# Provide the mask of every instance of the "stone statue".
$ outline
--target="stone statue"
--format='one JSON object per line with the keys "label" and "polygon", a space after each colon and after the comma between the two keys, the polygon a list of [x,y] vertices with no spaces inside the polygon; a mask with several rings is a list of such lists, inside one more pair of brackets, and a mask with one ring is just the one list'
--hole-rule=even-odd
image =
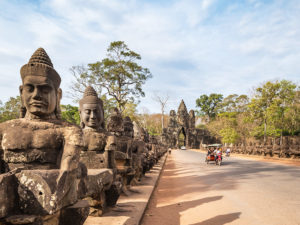
{"label": "stone statue", "polygon": [[125,133],[124,122],[121,114],[117,108],[114,108],[111,113],[110,117],[108,118],[107,129],[112,135],[116,136],[116,148],[115,157],[118,174],[122,177],[122,190],[124,194],[128,195],[128,191],[127,187],[130,183],[134,176],[134,171],[132,165],[132,138],[133,132],[130,127],[128,127],[125,120],[126,131]]}
{"label": "stone statue", "polygon": [[170,114],[169,120],[168,127],[172,128],[176,128],[177,126],[176,118],[176,114],[175,110],[171,110],[169,116]]}
{"label": "stone statue", "polygon": [[124,119],[124,136],[128,137],[128,145],[131,149],[132,155],[132,167],[134,171],[134,177],[131,182],[132,185],[137,184],[141,180],[143,173],[143,158],[144,146],[140,140],[139,138],[135,138],[134,134],[140,133],[134,130],[134,125],[130,118],[131,117],[126,116]]}
{"label": "stone statue", "polygon": [[[3,164],[2,168],[0,182],[0,193],[11,197],[5,199],[0,196],[0,204],[1,206],[0,217],[13,224],[15,220],[8,216],[19,214],[24,215],[19,217],[16,223],[21,224],[28,220],[28,214],[33,224],[43,224],[46,219],[49,223],[50,218],[56,221],[50,224],[57,224],[58,219],[48,215],[58,215],[60,210],[67,206],[77,202],[78,166],[82,144],[82,133],[79,127],[70,124],[60,119],[60,100],[62,96],[62,92],[60,87],[61,78],[54,68],[50,59],[44,49],[40,48],[34,52],[27,65],[22,66],[21,71],[22,84],[19,88],[22,102],[21,115],[20,119],[11,120],[0,124],[0,138]],[[5,193],[5,188],[8,189],[9,193]]]}
{"label": "stone statue", "polygon": [[[136,150],[134,150],[134,152],[138,152],[138,155],[139,153],[141,158],[142,172],[143,176],[146,172],[150,170],[150,167],[148,159],[149,155],[148,148],[147,150],[146,144],[147,144],[144,137],[145,137],[145,132],[143,128],[139,126],[139,124],[135,122],[133,122],[134,136],[134,140]],[[138,181],[140,179],[139,177]]]}
{"label": "stone statue", "polygon": [[81,127],[83,128],[83,139],[84,147],[82,151],[81,150],[80,161],[88,168],[88,179],[86,187],[87,191],[86,198],[90,204],[90,215],[97,216],[101,215],[106,208],[106,206],[114,206],[119,196],[121,187],[120,186],[116,179],[116,169],[114,151],[115,153],[115,137],[109,134],[104,128],[104,112],[102,100],[98,98],[96,91],[89,85],[85,90],[83,98],[79,102],[80,106],[79,107],[81,123]]}

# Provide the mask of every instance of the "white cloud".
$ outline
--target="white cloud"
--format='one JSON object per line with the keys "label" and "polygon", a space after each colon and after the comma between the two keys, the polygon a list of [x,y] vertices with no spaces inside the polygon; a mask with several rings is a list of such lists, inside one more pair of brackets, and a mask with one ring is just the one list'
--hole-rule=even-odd
{"label": "white cloud", "polygon": [[[153,91],[158,90],[171,92],[173,105],[179,104],[181,99],[185,99],[188,109],[194,108],[196,98],[203,94],[208,94],[213,92],[227,95],[231,93],[246,93],[252,87],[266,80],[276,78],[282,78],[299,81],[300,64],[298,63],[300,54],[300,3],[296,0],[285,2],[278,0],[267,3],[256,0],[234,4],[229,1],[197,0],[177,0],[163,3],[147,1],[76,0],[46,0],[39,4],[23,2],[20,6],[14,1],[0,1],[0,24],[1,36],[0,59],[1,63],[0,78],[1,91],[0,98],[3,101],[18,94],[18,86],[20,85],[19,70],[22,65],[26,63],[35,49],[41,46],[45,48],[52,60],[55,67],[62,77],[62,87],[65,93],[72,78],[68,68],[74,65],[85,64],[99,60],[105,56],[105,51],[111,41],[122,40],[133,50],[141,54],[142,58],[142,64],[150,69],[154,77],[145,84],[146,97],[141,101],[140,108],[147,107],[153,112],[159,112],[159,107],[151,98]],[[63,103],[71,103],[71,99],[63,98]]]}

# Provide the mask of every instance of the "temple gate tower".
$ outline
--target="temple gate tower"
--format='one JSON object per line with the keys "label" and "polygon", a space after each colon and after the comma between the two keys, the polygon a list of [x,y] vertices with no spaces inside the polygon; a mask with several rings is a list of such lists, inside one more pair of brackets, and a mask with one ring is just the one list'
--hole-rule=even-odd
{"label": "temple gate tower", "polygon": [[175,110],[171,110],[169,116],[169,120],[168,127],[163,130],[162,136],[162,140],[171,148],[180,148],[181,146],[185,146],[188,148],[200,148],[200,145],[215,142],[214,137],[210,136],[207,130],[195,128],[195,113],[193,109],[188,112],[187,107],[182,99],[181,101],[176,114]]}

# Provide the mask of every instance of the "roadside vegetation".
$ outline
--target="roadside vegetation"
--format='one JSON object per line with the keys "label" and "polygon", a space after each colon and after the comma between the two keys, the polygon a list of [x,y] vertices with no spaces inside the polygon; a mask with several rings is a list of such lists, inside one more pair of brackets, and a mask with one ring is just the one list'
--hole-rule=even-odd
{"label": "roadside vegetation", "polygon": [[196,104],[199,109],[198,115],[207,119],[208,123],[199,126],[207,128],[211,133],[221,139],[223,143],[236,143],[245,141],[248,138],[256,138],[265,140],[269,137],[274,138],[281,137],[285,135],[296,135],[300,134],[300,91],[299,86],[292,82],[287,80],[278,80],[274,81],[268,81],[254,88],[252,96],[232,94],[224,98],[221,94],[202,95],[196,100]]}

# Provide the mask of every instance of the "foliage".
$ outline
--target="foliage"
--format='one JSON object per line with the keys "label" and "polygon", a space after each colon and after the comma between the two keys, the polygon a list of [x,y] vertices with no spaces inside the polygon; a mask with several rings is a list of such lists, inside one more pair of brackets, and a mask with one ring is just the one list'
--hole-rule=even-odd
{"label": "foliage", "polygon": [[220,134],[222,137],[222,142],[225,143],[236,143],[238,141],[239,137],[238,133],[237,133],[236,129],[235,129],[231,127],[227,127],[225,128],[224,128],[220,130]]}
{"label": "foliage", "polygon": [[223,101],[219,104],[221,113],[222,112],[244,112],[247,110],[247,106],[249,102],[249,99],[247,95],[242,95],[232,94],[223,99]]}
{"label": "foliage", "polygon": [[199,107],[200,109],[200,113],[201,115],[205,115],[209,117],[209,119],[214,119],[217,114],[219,109],[219,105],[222,101],[223,99],[223,95],[213,93],[208,96],[204,94],[205,95],[201,95],[197,100],[196,98],[196,107]]}
{"label": "foliage", "polygon": [[123,113],[123,117],[129,116],[130,117],[132,121],[138,121],[139,119],[138,117],[136,107],[137,109],[137,104],[136,104],[132,102],[127,102],[124,109]]}
{"label": "foliage", "polygon": [[13,119],[19,118],[21,103],[20,95],[16,97],[10,97],[10,98],[4,105],[0,100],[0,122],[2,122]]}
{"label": "foliage", "polygon": [[[137,53],[129,49],[125,43],[121,41],[117,41],[115,42],[111,42],[107,50],[107,57],[102,60],[95,63],[88,64],[87,68],[82,66],[72,67],[71,70],[75,79],[71,86],[72,91],[81,94],[88,85],[92,85],[100,96],[106,95],[106,98],[101,97],[104,101],[105,106],[107,101],[112,105],[118,108],[122,114],[127,103],[136,103],[135,98],[144,97],[145,93],[142,89],[142,85],[145,84],[146,80],[152,77],[152,76],[149,70],[137,64],[136,60],[141,60],[141,56]],[[75,99],[76,96],[72,95]]]}
{"label": "foliage", "polygon": [[61,105],[61,109],[62,119],[68,122],[79,125],[80,123],[80,116],[78,107],[74,106],[67,104],[69,105]]}
{"label": "foliage", "polygon": [[[273,82],[269,81],[256,88],[254,96],[249,104],[249,110],[251,114],[251,118],[259,124],[259,127],[263,126],[263,136],[265,141],[267,136],[278,136],[282,135],[283,130],[287,128],[288,125],[284,121],[286,111],[287,111],[293,102],[296,92],[296,85],[290,81],[284,80]],[[260,132],[255,132],[258,134]]]}
{"label": "foliage", "polygon": [[[160,114],[156,114],[142,113],[144,114],[140,114],[138,118],[139,124],[143,127],[148,131],[150,135],[158,135],[162,134],[161,117],[163,116]],[[166,127],[169,116],[165,115],[164,116],[165,125]]]}
{"label": "foliage", "polygon": [[206,124],[207,129],[214,135],[222,140],[223,143],[232,143],[243,142],[246,138],[253,137],[259,138],[264,137],[265,141],[267,137],[281,137],[284,135],[294,135],[300,133],[300,94],[299,87],[291,81],[283,80],[278,81],[268,81],[255,88],[254,94],[251,99],[245,95],[232,94],[226,97],[217,105],[215,119]]}

